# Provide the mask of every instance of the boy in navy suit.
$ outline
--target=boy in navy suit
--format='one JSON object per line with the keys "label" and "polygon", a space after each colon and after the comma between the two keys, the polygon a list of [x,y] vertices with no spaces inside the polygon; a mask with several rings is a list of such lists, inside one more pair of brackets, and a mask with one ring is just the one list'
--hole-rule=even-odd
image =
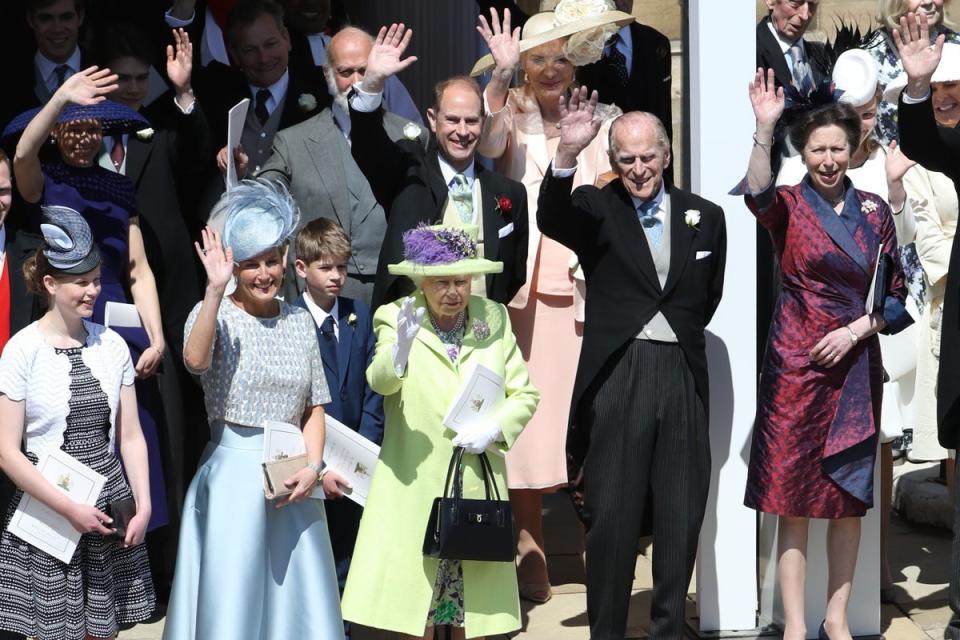
{"label": "boy in navy suit", "polygon": [[[310,222],[299,231],[296,237],[295,273],[305,281],[305,291],[293,303],[308,310],[314,318],[327,382],[332,400],[323,407],[327,414],[379,445],[382,441],[384,425],[383,398],[369,387],[364,374],[374,354],[375,340],[370,309],[365,303],[339,295],[347,276],[347,266],[351,253],[350,239],[340,225],[330,219],[320,218]],[[343,494],[335,483],[325,482],[324,488],[329,498],[341,498],[325,501],[328,524],[341,594],[344,586],[363,508],[353,502],[342,498]]]}

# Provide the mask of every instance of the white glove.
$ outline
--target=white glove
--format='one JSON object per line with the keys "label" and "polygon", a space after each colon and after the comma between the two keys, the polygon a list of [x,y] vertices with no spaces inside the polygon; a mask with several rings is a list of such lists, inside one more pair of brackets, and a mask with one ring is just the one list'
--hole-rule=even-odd
{"label": "white glove", "polygon": [[407,297],[402,303],[397,316],[397,341],[393,349],[393,364],[398,376],[402,376],[406,368],[411,347],[415,338],[421,327],[426,309],[422,308],[414,309],[414,297]]}
{"label": "white glove", "polygon": [[474,454],[478,454],[482,453],[495,442],[504,439],[499,424],[495,422],[481,422],[466,427],[453,438],[453,444],[464,448],[467,453]]}

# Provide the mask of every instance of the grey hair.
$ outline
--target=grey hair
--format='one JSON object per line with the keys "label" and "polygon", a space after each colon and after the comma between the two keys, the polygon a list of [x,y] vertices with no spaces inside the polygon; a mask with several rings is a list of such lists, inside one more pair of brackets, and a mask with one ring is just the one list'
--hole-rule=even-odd
{"label": "grey hair", "polygon": [[637,120],[645,122],[654,128],[658,146],[664,153],[669,153],[671,149],[671,143],[666,129],[660,118],[650,112],[636,111],[632,111],[623,114],[614,119],[609,128],[608,133],[608,153],[611,160],[611,164],[614,164],[615,157],[619,151],[615,141],[615,131],[619,123],[623,120],[625,126],[627,122]]}

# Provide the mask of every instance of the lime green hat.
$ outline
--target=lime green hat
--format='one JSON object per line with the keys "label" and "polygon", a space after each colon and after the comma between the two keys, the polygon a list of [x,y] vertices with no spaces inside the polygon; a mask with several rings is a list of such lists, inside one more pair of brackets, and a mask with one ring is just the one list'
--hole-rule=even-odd
{"label": "lime green hat", "polygon": [[422,225],[403,233],[404,259],[401,263],[388,265],[389,274],[414,277],[437,276],[475,275],[503,272],[503,263],[477,257],[477,240],[480,229],[475,225],[450,226],[438,225],[430,226]]}

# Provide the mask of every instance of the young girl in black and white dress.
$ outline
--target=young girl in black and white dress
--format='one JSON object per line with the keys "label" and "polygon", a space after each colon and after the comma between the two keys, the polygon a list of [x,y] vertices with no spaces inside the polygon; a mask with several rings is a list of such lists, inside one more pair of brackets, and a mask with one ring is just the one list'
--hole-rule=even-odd
{"label": "young girl in black and white dress", "polygon": [[[0,359],[0,469],[19,487],[4,517],[0,546],[0,629],[42,640],[79,640],[116,637],[119,625],[146,620],[155,608],[155,597],[143,540],[151,510],[146,446],[137,416],[133,366],[124,339],[106,327],[89,322],[100,287],[100,257],[87,224],[77,212],[65,207],[46,207],[43,220],[44,246],[23,267],[29,289],[48,298],[48,313],[10,338]],[[68,565],[8,532],[6,526],[25,492],[65,518],[82,536]],[[39,473],[35,466],[43,455],[58,449],[107,478],[94,506],[74,502]],[[127,524],[124,538],[115,537],[114,521],[105,512],[109,503],[133,496],[137,511]],[[116,454],[118,448],[127,474]]]}

